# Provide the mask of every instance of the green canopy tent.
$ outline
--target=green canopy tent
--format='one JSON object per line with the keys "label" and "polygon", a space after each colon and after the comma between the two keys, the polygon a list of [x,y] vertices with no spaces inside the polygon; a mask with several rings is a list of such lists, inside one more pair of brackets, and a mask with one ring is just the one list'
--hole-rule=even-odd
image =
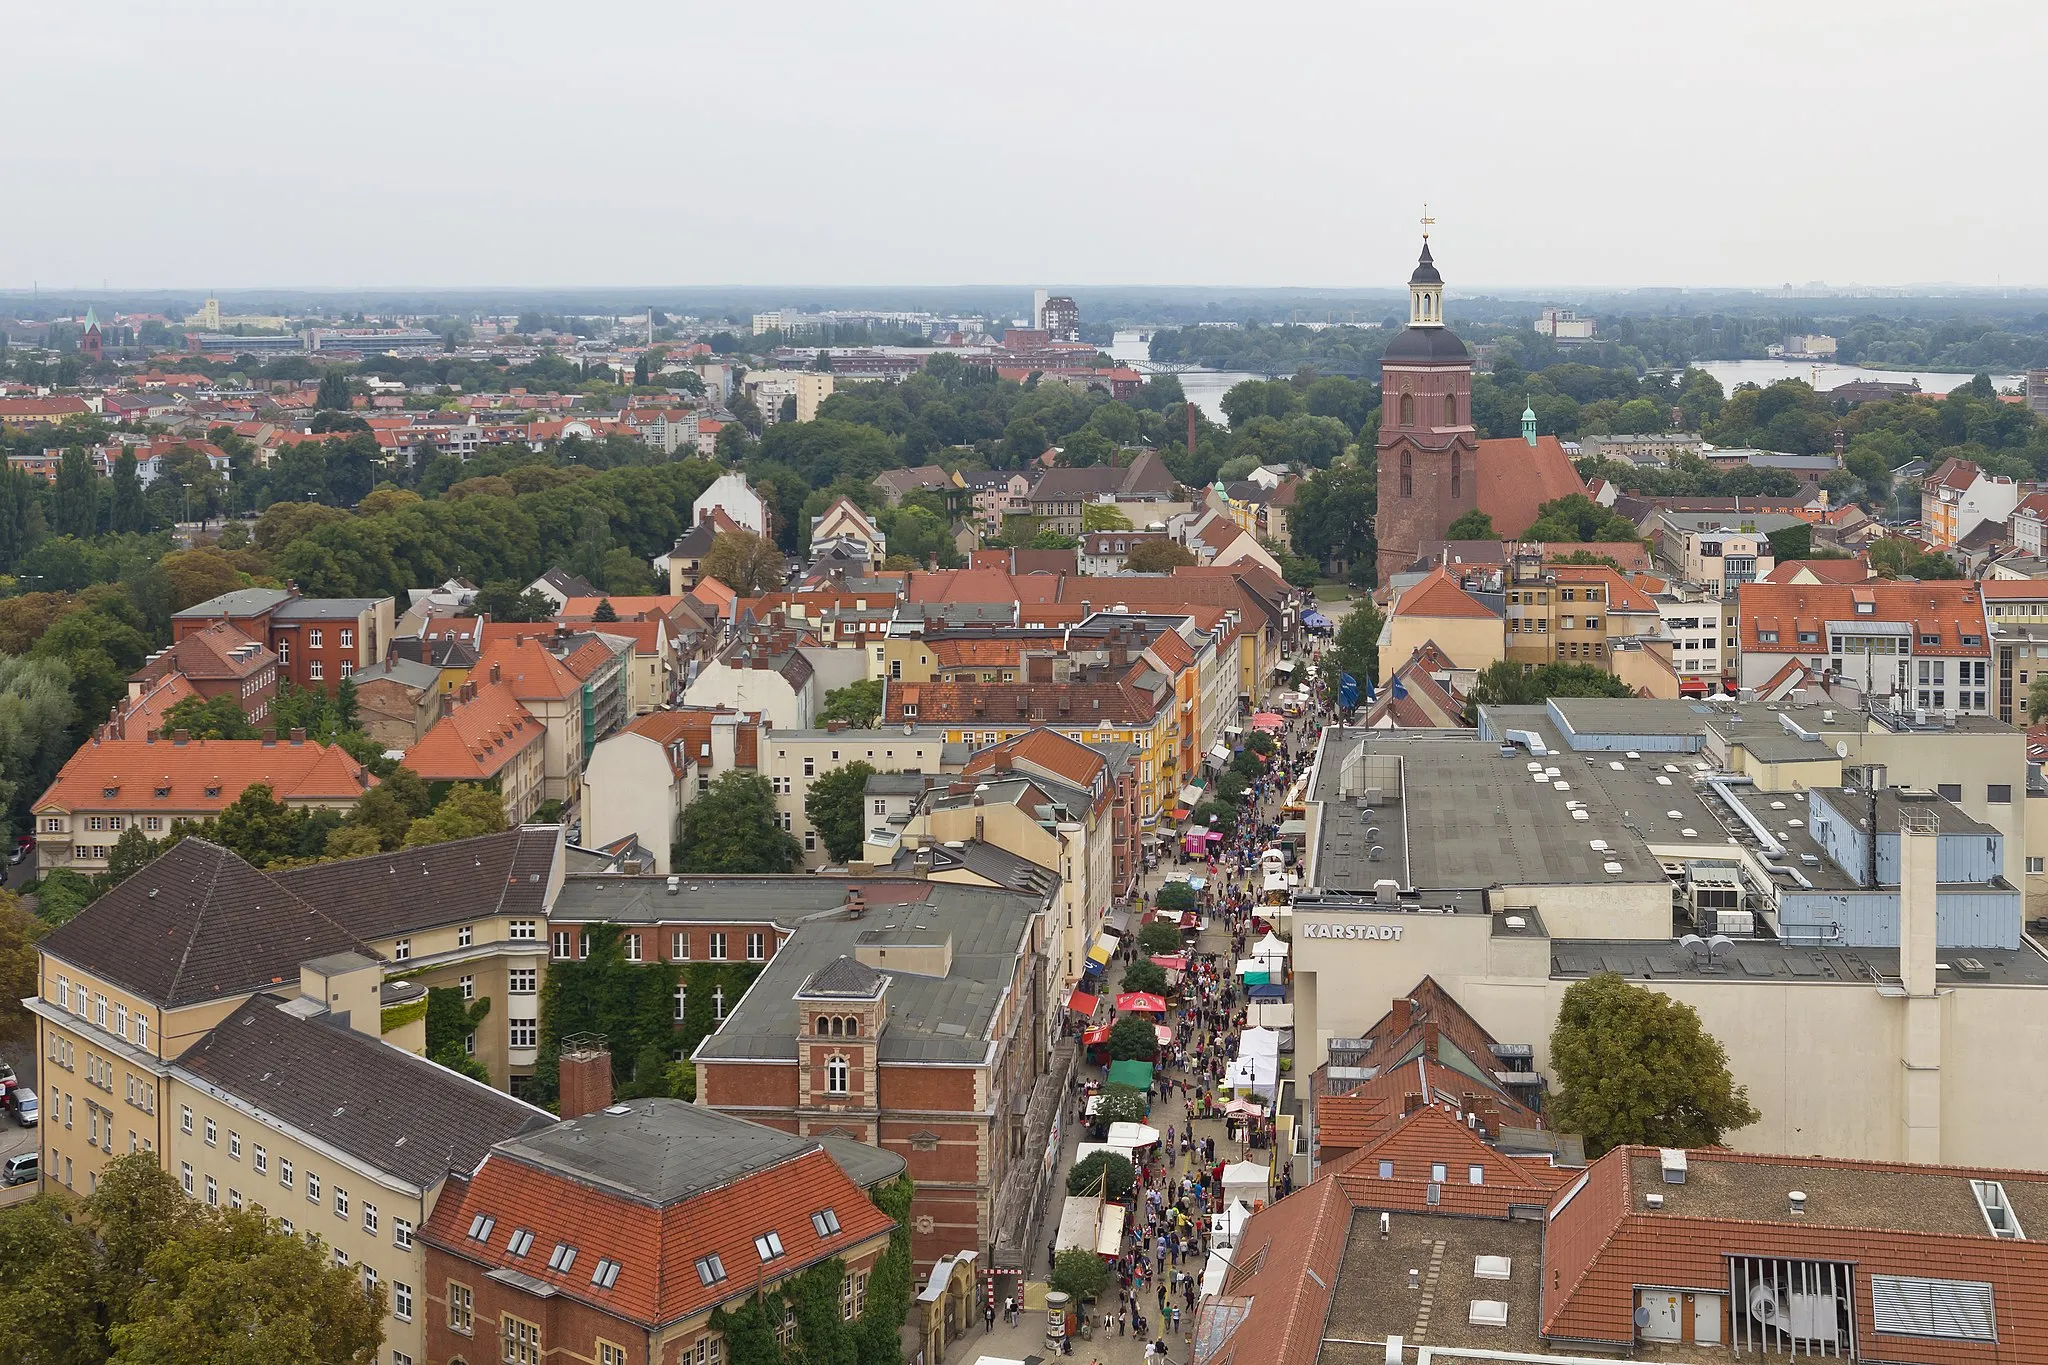
{"label": "green canopy tent", "polygon": [[1126,1085],[1142,1091],[1149,1091],[1153,1076],[1153,1063],[1135,1060],[1124,1060],[1111,1063],[1107,1073],[1107,1083]]}

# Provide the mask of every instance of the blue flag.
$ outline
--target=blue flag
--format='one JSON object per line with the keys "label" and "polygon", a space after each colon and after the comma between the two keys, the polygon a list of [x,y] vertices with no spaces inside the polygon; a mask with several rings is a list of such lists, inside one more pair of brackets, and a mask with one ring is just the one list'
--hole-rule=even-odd
{"label": "blue flag", "polygon": [[1341,674],[1338,700],[1341,707],[1348,709],[1354,707],[1358,704],[1359,685],[1357,679],[1348,673]]}
{"label": "blue flag", "polygon": [[1394,698],[1403,699],[1407,697],[1407,690],[1399,676],[1395,675],[1390,682],[1390,687]]}

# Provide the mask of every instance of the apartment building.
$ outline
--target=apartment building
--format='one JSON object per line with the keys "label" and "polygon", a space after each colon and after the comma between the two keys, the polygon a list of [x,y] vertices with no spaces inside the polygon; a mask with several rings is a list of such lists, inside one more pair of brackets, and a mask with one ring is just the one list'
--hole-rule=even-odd
{"label": "apartment building", "polygon": [[1930,546],[1938,550],[1952,549],[1985,522],[2003,523],[2011,516],[2021,499],[2022,488],[2011,478],[1987,474],[1973,462],[1952,456],[1928,474],[1921,483],[1921,512],[1922,534]]}
{"label": "apartment building", "polygon": [[1779,672],[1796,662],[1896,709],[1987,716],[1993,705],[1992,655],[1981,584],[1964,581],[1899,582],[1875,580],[1861,584],[1747,584],[1738,597],[1739,683],[1744,688],[1768,689]]}
{"label": "apartment building", "polygon": [[518,700],[508,684],[494,680],[481,685],[467,681],[448,699],[445,713],[406,754],[405,765],[432,787],[465,782],[487,787],[499,793],[509,822],[516,825],[530,818],[542,799],[544,727]]}
{"label": "apartment building", "polygon": [[246,588],[226,593],[173,614],[172,621],[174,642],[206,629],[212,622],[225,621],[250,638],[261,642],[276,655],[280,675],[299,686],[332,691],[342,677],[349,677],[381,660],[394,634],[395,598],[318,599],[302,597],[296,589]]}
{"label": "apartment building", "polygon": [[207,701],[222,696],[233,698],[251,725],[261,726],[269,719],[279,678],[279,659],[272,650],[225,621],[218,621],[187,633],[153,656],[127,680],[131,702],[172,674],[182,675],[194,694]]}
{"label": "apartment building", "polygon": [[177,738],[92,739],[74,753],[32,808],[39,869],[66,867],[90,874],[104,870],[113,846],[128,829],[140,829],[153,840],[161,839],[177,820],[203,820],[232,805],[252,784],[268,785],[275,799],[294,809],[347,809],[376,782],[374,776],[338,746],[306,742],[300,730],[286,740],[185,740]]}

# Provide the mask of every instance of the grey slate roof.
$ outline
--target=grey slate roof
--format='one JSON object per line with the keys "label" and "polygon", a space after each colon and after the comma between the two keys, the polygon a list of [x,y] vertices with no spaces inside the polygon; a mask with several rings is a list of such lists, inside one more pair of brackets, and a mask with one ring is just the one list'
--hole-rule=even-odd
{"label": "grey slate roof", "polygon": [[253,615],[286,601],[292,595],[285,589],[261,588],[247,588],[228,592],[174,613],[174,618],[211,618],[227,616],[243,617]]}
{"label": "grey slate roof", "polygon": [[230,997],[297,980],[301,962],[341,950],[377,955],[353,930],[218,845],[193,836],[185,839],[43,939],[41,948],[51,955],[166,1009]]}
{"label": "grey slate roof", "polygon": [[491,1154],[572,1178],[654,1206],[668,1206],[819,1149],[818,1140],[792,1135],[681,1100],[641,1100],[615,1105],[585,1116],[497,1142]]}
{"label": "grey slate roof", "polygon": [[558,833],[555,826],[528,826],[502,833],[279,871],[270,879],[305,901],[317,906],[366,939],[502,914],[542,915]]}
{"label": "grey slate roof", "polygon": [[801,994],[808,996],[827,996],[866,999],[874,998],[884,984],[884,974],[848,956],[841,955],[812,974],[802,985]]}
{"label": "grey slate roof", "polygon": [[178,1069],[377,1169],[424,1190],[449,1172],[472,1173],[494,1142],[556,1124],[547,1112],[346,1027],[331,1016],[300,1018],[280,995],[260,994],[252,997],[179,1057]]}

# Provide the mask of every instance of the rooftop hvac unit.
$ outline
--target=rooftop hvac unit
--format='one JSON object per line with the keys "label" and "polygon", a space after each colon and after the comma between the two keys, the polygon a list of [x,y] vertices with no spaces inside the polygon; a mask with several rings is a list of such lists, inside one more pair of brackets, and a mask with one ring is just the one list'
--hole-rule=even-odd
{"label": "rooftop hvac unit", "polygon": [[1717,910],[1715,914],[1715,933],[1731,936],[1754,937],[1756,930],[1754,911],[1736,910]]}
{"label": "rooftop hvac unit", "polygon": [[1686,1151],[1681,1148],[1662,1148],[1659,1152],[1659,1160],[1663,1181],[1666,1185],[1682,1185],[1686,1183],[1688,1160]]}

